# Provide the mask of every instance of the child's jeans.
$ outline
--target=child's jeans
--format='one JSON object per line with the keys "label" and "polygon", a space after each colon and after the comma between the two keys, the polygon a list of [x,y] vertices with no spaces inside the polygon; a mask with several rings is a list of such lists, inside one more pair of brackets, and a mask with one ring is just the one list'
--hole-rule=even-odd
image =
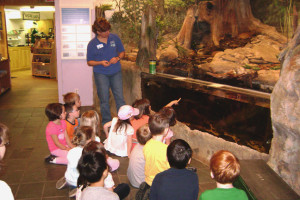
{"label": "child's jeans", "polygon": [[121,184],[118,184],[116,188],[114,190],[115,193],[119,196],[120,200],[125,199],[128,195],[130,192],[130,188],[128,184],[124,183],[119,183]]}
{"label": "child's jeans", "polygon": [[57,157],[55,158],[56,160],[55,164],[60,164],[67,165],[68,163],[67,156],[68,152],[67,150],[57,149],[51,152],[51,154]]}

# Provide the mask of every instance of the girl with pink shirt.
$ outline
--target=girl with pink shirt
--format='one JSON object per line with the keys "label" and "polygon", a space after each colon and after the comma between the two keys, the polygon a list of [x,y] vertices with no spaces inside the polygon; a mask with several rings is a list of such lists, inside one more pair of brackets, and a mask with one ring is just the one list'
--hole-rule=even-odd
{"label": "girl with pink shirt", "polygon": [[[134,134],[132,136],[132,150],[134,147],[138,142],[137,143],[136,131],[142,126],[146,124],[148,124],[150,114],[153,112],[151,109],[150,101],[148,99],[144,98],[145,99],[136,100],[132,105],[133,107],[138,109],[139,110],[139,114],[136,116],[130,118],[130,122],[134,130]],[[169,128],[168,134],[165,138],[164,141],[167,145],[170,144],[171,140],[172,135],[173,137],[173,133]],[[160,110],[162,110],[166,108],[170,108],[174,105],[178,105],[178,104],[181,99],[180,97],[178,100],[174,100],[168,103],[165,107]],[[174,115],[174,119],[172,119],[171,126],[175,125],[176,124],[175,115]],[[167,116],[171,121],[170,117],[171,118],[173,118],[173,114],[176,112],[173,110],[174,112]]]}
{"label": "girl with pink shirt", "polygon": [[130,122],[134,130],[134,134],[132,136],[132,150],[137,143],[138,143],[136,135],[136,131],[142,126],[146,124],[148,124],[149,117],[151,108],[149,99],[144,98],[146,99],[140,99],[135,101],[132,105],[132,107],[136,108],[139,110],[139,114],[130,118]]}
{"label": "girl with pink shirt", "polygon": [[[164,115],[169,121],[169,127],[174,126],[176,123],[176,115],[175,110],[171,107],[165,107],[163,108],[158,112]],[[174,135],[172,130],[169,128],[166,135],[163,139],[163,143],[167,144],[168,146],[171,142],[171,139],[173,136]]]}
{"label": "girl with pink shirt", "polygon": [[75,146],[72,144],[66,131],[66,124],[65,120],[66,114],[65,109],[63,105],[59,103],[51,103],[46,106],[45,113],[49,120],[49,122],[46,128],[46,138],[48,145],[49,150],[51,154],[49,157],[45,158],[45,161],[49,163],[58,164],[62,164],[67,165],[68,161],[67,160],[67,155],[69,150]]}

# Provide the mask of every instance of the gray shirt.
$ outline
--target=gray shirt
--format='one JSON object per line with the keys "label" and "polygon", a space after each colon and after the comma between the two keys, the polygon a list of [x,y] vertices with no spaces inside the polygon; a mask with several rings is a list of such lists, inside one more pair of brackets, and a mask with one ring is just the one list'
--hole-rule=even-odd
{"label": "gray shirt", "polygon": [[83,190],[81,195],[80,200],[119,200],[119,198],[117,194],[102,187],[88,187]]}
{"label": "gray shirt", "polygon": [[143,148],[144,146],[140,144],[137,144],[132,151],[130,156],[128,169],[127,171],[127,175],[130,182],[133,187],[139,188],[140,184],[145,181],[145,161],[143,153]]}

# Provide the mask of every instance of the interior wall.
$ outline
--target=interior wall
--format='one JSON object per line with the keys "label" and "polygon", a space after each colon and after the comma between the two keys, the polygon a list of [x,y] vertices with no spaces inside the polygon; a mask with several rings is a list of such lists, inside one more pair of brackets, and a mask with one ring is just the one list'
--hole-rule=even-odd
{"label": "interior wall", "polygon": [[61,13],[60,15],[61,8],[91,8],[91,18],[90,23],[94,23],[94,16],[93,1],[91,0],[81,1],[83,0],[55,0],[55,33],[56,37],[55,39],[56,43],[57,57],[57,72],[58,90],[59,102],[63,103],[63,95],[69,92],[73,92],[77,91],[81,98],[82,106],[93,106],[93,89],[92,68],[87,65],[86,59],[72,59],[66,60],[62,59],[61,52]]}

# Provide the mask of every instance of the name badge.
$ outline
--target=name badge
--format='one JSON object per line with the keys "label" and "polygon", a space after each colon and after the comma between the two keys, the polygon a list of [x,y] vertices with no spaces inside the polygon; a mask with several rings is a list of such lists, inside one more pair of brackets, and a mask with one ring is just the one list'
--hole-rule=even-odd
{"label": "name badge", "polygon": [[115,47],[116,46],[115,41],[111,41],[110,44],[111,47]]}
{"label": "name badge", "polygon": [[105,46],[102,44],[98,44],[97,47],[97,49],[103,48]]}

